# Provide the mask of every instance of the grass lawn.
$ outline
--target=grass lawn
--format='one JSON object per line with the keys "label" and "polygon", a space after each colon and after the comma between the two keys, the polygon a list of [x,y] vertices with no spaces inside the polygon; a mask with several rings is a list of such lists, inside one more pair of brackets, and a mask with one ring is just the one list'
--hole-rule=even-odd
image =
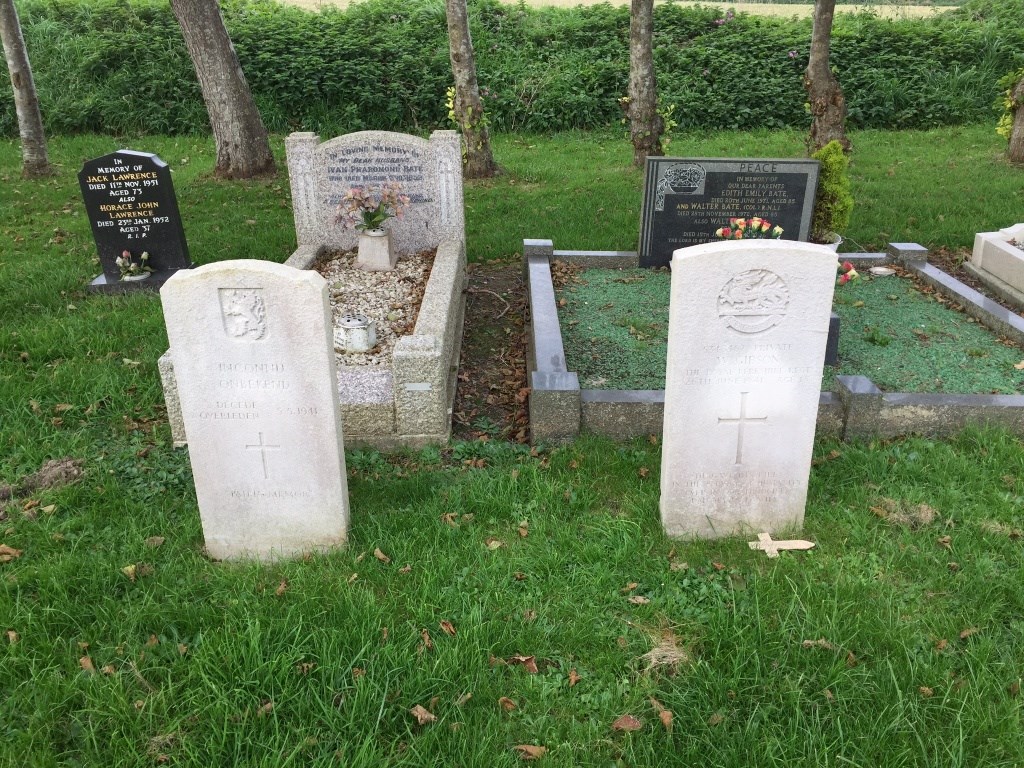
{"label": "grass lawn", "polygon": [[[1019,440],[1000,432],[970,431],[953,440],[816,445],[804,531],[817,548],[771,561],[739,540],[685,543],[665,539],[658,518],[659,444],[646,439],[620,445],[593,438],[537,451],[492,439],[390,455],[364,450],[347,452],[353,525],[346,550],[278,564],[218,564],[206,559],[186,451],[172,450],[155,366],[167,343],[157,297],[89,295],[83,288],[99,271],[75,176],[83,160],[126,147],[155,152],[170,164],[194,262],[253,257],[283,261],[295,246],[286,173],[263,183],[213,181],[210,139],[76,137],[50,141],[61,174],[44,182],[22,182],[17,142],[0,142],[0,679],[0,765],[513,766],[545,749],[540,766],[1018,766],[1024,763],[1021,680],[1024,675],[1024,453]],[[641,180],[621,135],[498,136],[495,149],[507,175],[466,188],[469,247],[474,261],[513,256],[523,237],[551,237],[563,248],[633,248],[637,237]],[[1021,173],[1004,166],[991,125],[922,133],[855,133],[855,222],[849,236],[864,245],[891,239],[955,248],[1020,217]],[[697,155],[800,153],[795,132],[680,136],[672,150]],[[65,456],[80,462],[81,477],[63,485],[35,475],[45,461]]]}

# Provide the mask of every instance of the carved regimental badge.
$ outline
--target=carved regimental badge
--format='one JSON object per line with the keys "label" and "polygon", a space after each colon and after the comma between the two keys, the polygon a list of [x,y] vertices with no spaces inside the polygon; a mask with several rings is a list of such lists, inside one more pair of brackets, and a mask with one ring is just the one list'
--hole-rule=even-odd
{"label": "carved regimental badge", "polygon": [[231,338],[255,341],[265,337],[267,330],[267,323],[265,305],[262,295],[262,289],[254,288],[222,288],[218,290],[225,332]]}
{"label": "carved regimental badge", "polygon": [[726,283],[718,297],[718,314],[729,328],[744,334],[755,334],[768,330],[778,324],[786,314],[789,301],[789,291],[784,281],[775,273],[761,268],[739,273]]}

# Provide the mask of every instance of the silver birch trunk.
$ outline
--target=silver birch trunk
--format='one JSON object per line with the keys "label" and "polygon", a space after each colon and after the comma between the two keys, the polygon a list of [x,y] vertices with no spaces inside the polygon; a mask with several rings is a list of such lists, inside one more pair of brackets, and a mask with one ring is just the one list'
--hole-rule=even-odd
{"label": "silver birch trunk", "polygon": [[475,59],[470,33],[466,0],[446,0],[446,11],[449,39],[450,57],[455,84],[454,113],[465,143],[464,177],[469,179],[493,177],[498,170],[490,147],[489,132],[485,121],[476,72]]}
{"label": "silver birch trunk", "polygon": [[1024,164],[1024,77],[1018,83],[1012,95],[1016,108],[1009,141],[1008,152],[1008,159],[1014,163]]}
{"label": "silver birch trunk", "polygon": [[239,179],[273,174],[276,168],[267,133],[256,106],[223,21],[217,0],[171,0],[171,6],[181,28],[186,45],[194,66],[208,112],[217,152],[215,175],[222,178]]}
{"label": "silver birch trunk", "polygon": [[20,135],[23,161],[22,176],[26,178],[37,178],[51,175],[55,172],[48,160],[47,146],[37,94],[17,12],[12,0],[0,0],[0,34],[13,90]]}
{"label": "silver birch trunk", "polygon": [[804,80],[804,86],[808,96],[812,121],[807,141],[808,154],[812,154],[833,140],[839,140],[845,152],[850,153],[851,145],[845,134],[846,103],[842,89],[829,64],[831,36],[836,0],[815,0],[812,35],[809,58]]}
{"label": "silver birch trunk", "polygon": [[630,65],[627,98],[623,103],[629,126],[631,142],[634,148],[633,164],[642,168],[648,156],[660,156],[665,154],[660,140],[664,129],[664,121],[657,111],[657,90],[653,59],[653,0],[631,0],[630,41]]}

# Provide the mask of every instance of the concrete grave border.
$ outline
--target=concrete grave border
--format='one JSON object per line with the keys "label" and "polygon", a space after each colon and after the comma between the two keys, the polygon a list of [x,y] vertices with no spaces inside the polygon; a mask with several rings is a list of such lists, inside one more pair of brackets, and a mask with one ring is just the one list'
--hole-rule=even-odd
{"label": "concrete grave border", "polygon": [[[354,245],[355,235],[330,224],[321,216],[325,170],[317,165],[330,150],[380,138],[410,146],[434,159],[426,174],[437,189],[435,204],[440,219],[433,228],[423,229],[418,217],[410,215],[393,226],[407,240],[402,253],[437,246],[436,254],[412,334],[400,337],[394,349],[390,366],[338,366],[338,385],[346,447],[371,447],[383,450],[448,443],[450,436],[465,313],[465,290],[468,284],[461,171],[461,145],[454,131],[435,131],[429,140],[387,132],[359,132],[321,142],[314,133],[299,133],[289,136],[289,167],[295,204],[298,247],[284,264],[301,270],[310,269],[329,251]],[[158,362],[174,447],[188,444],[169,349]]]}
{"label": "concrete grave border", "polygon": [[[554,258],[585,268],[637,268],[638,253],[625,251],[555,251],[551,240],[526,239],[522,246],[529,307],[528,337],[529,399],[531,441],[569,442],[585,431],[621,440],[661,433],[664,410],[664,390],[604,390],[580,388],[578,375],[567,368],[550,267]],[[937,437],[955,434],[969,425],[993,424],[1024,436],[1024,395],[993,395],[884,393],[866,376],[837,376],[835,391],[820,393],[816,436],[848,439],[918,434]],[[851,253],[839,255],[861,269],[898,262],[947,297],[960,303],[968,313],[993,331],[1024,344],[1024,319],[927,262],[927,249],[915,243],[890,243],[887,254]]]}

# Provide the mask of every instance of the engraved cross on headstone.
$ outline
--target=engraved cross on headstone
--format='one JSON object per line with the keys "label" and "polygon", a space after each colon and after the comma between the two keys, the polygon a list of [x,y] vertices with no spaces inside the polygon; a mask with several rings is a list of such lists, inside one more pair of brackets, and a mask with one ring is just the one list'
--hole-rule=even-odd
{"label": "engraved cross on headstone", "polygon": [[275,450],[281,447],[279,444],[265,444],[263,440],[263,433],[258,432],[259,443],[255,444],[250,444],[245,446],[246,450],[259,450],[261,454],[262,466],[265,479],[269,479],[267,464],[267,450]]}
{"label": "engraved cross on headstone", "polygon": [[740,412],[738,418],[724,417],[718,417],[718,424],[729,423],[735,423],[738,427],[735,464],[740,466],[742,462],[744,426],[750,423],[767,423],[768,416],[758,417],[750,417],[746,415],[746,398],[749,392],[741,392],[740,407]]}
{"label": "engraved cross on headstone", "polygon": [[816,543],[803,540],[791,540],[773,541],[769,532],[761,532],[758,537],[758,541],[752,541],[747,543],[751,550],[763,550],[769,558],[778,558],[780,551],[791,550],[797,550],[799,551],[812,549]]}

